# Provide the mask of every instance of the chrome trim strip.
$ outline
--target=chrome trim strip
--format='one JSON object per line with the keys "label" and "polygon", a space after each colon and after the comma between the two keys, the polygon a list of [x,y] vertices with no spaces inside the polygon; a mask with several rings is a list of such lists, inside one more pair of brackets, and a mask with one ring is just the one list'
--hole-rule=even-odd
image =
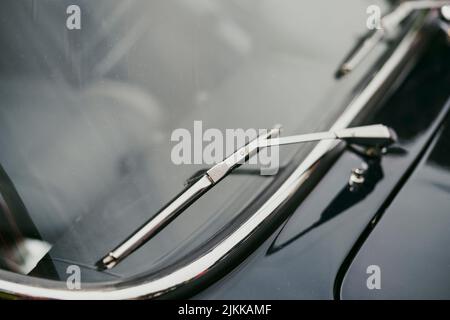
{"label": "chrome trim strip", "polygon": [[[116,287],[90,286],[82,290],[71,290],[60,288],[51,288],[50,284],[62,284],[55,281],[46,281],[50,287],[39,287],[35,285],[19,283],[0,279],[0,291],[17,296],[35,298],[66,299],[121,299],[152,298],[160,296],[198,278],[217,264],[246,238],[298,189],[309,176],[315,163],[321,159],[331,149],[336,146],[337,142],[332,140],[325,140],[318,143],[305,159],[282,185],[265,203],[259,210],[234,232],[198,259],[162,277],[138,284],[122,283]],[[406,56],[408,52],[412,47],[420,31],[416,28],[407,33],[387,61],[363,91],[349,105],[330,130],[337,130],[347,127],[351,122],[367,104]],[[1,273],[11,273],[6,270]]]}

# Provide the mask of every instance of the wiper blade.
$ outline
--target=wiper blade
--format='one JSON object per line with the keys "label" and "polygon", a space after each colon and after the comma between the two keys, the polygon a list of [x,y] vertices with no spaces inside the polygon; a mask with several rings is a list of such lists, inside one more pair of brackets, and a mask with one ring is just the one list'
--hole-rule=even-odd
{"label": "wiper blade", "polygon": [[370,32],[358,42],[356,46],[338,69],[336,76],[339,78],[349,73],[355,69],[379,42],[399,26],[403,21],[415,11],[430,9],[439,9],[450,4],[450,0],[417,0],[413,1],[408,1],[400,3],[397,8],[388,14],[381,18],[381,29],[376,29]]}
{"label": "wiper blade", "polygon": [[110,269],[153,237],[182,212],[232,171],[258,152],[262,148],[278,145],[285,145],[317,141],[327,139],[337,139],[344,140],[350,143],[366,146],[373,146],[382,147],[393,143],[396,139],[395,133],[389,128],[383,125],[372,125],[360,127],[350,128],[338,130],[278,138],[280,131],[279,127],[270,130],[236,151],[231,155],[208,170],[202,175],[190,186],[181,193],[164,208],[116,248],[107,254],[97,265],[101,269]]}

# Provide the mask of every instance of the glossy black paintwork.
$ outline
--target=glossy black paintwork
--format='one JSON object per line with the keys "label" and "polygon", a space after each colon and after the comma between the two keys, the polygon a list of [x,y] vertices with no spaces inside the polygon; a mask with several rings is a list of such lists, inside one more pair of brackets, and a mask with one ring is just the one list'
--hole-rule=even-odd
{"label": "glossy black paintwork", "polygon": [[[389,150],[379,163],[369,163],[353,152],[346,150],[308,197],[301,204],[284,225],[275,232],[243,263],[221,280],[193,298],[212,299],[232,298],[243,299],[312,299],[316,298],[323,299],[339,298],[342,279],[360,245],[376,224],[378,219],[403,186],[417,166],[433,138],[439,130],[449,107],[446,102],[450,95],[450,50],[444,37],[440,36],[432,40],[425,55],[407,77],[392,88],[392,94],[387,93],[384,102],[377,107],[374,112],[360,119],[360,123],[376,123],[380,122],[393,127],[399,136],[399,142]],[[351,169],[367,165],[371,173],[366,186],[355,192],[350,191],[347,184]],[[448,266],[449,261],[437,259],[432,263],[441,263],[441,267]],[[444,236],[428,232],[427,237],[443,237],[448,241],[448,234]],[[406,250],[415,243],[403,242],[404,247],[398,250]],[[422,258],[413,262],[425,265],[429,263]],[[448,244],[435,241],[434,244],[446,248]],[[421,194],[414,194],[409,196],[420,198]],[[413,282],[404,284],[406,286],[415,286]]]}
{"label": "glossy black paintwork", "polygon": [[[449,249],[450,241],[450,116],[446,121],[427,150],[426,154],[399,193],[384,213],[380,221],[359,250],[344,279],[341,294],[342,299],[450,299],[450,253]],[[381,289],[368,290],[366,283],[368,276],[367,269],[371,264],[380,267],[380,279]]]}

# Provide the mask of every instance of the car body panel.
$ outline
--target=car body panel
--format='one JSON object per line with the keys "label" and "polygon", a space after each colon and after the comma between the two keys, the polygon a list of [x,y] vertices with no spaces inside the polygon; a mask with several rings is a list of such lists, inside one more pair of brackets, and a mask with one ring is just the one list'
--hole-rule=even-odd
{"label": "car body panel", "polygon": [[[383,214],[379,222],[358,251],[344,278],[341,290],[341,299],[450,299],[450,174],[450,117],[448,117],[429,146],[426,153],[402,189]],[[368,266],[376,266],[379,278],[379,286],[367,286],[367,280],[373,272]]]}

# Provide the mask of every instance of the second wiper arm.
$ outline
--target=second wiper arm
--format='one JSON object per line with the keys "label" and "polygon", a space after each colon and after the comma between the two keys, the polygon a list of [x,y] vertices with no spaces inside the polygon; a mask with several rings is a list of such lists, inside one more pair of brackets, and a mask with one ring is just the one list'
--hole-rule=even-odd
{"label": "second wiper arm", "polygon": [[344,62],[340,65],[336,74],[338,79],[354,70],[358,64],[362,62],[367,55],[372,51],[372,49],[390,33],[400,25],[405,19],[415,11],[433,9],[438,9],[450,5],[450,0],[407,0],[409,1],[402,2],[391,12],[381,18],[381,24],[379,29],[372,30],[357,43],[356,46],[346,58]]}
{"label": "second wiper arm", "polygon": [[283,145],[317,141],[328,139],[337,139],[344,140],[350,143],[366,146],[375,146],[382,147],[393,143],[396,139],[395,133],[389,128],[383,125],[372,125],[360,127],[350,128],[338,130],[278,138],[280,131],[279,127],[270,130],[266,133],[261,135],[220,162],[207,171],[165,207],[121,244],[105,256],[97,265],[101,269],[110,269],[154,236],[195,201],[236,168],[242,164],[248,159],[257,153],[262,148],[278,145]]}

